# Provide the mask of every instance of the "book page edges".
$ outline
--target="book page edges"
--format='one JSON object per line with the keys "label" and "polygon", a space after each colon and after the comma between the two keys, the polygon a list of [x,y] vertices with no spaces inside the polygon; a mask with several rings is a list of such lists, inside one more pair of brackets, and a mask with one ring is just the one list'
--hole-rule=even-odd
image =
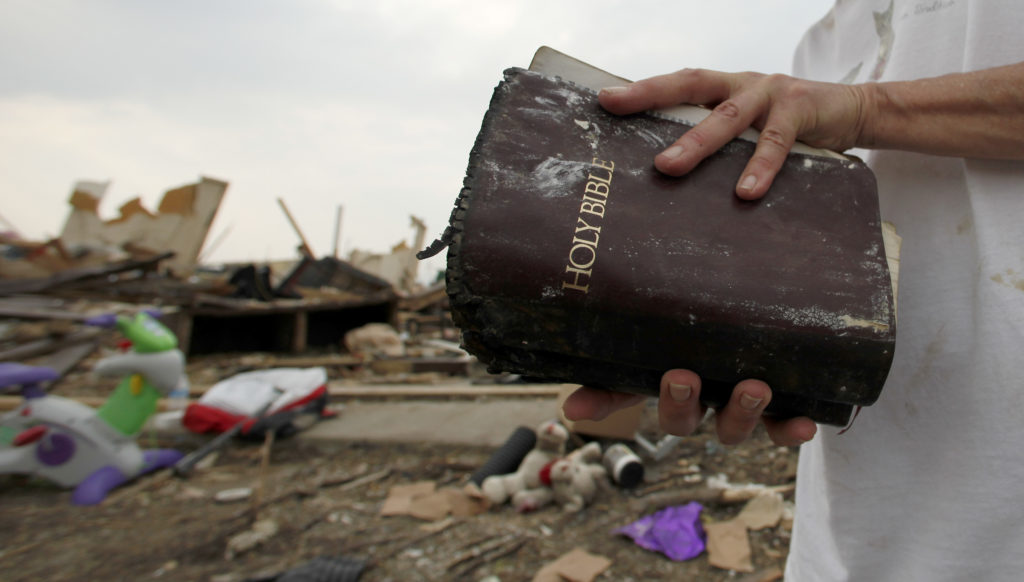
{"label": "book page edges", "polygon": [[891,280],[893,303],[894,321],[898,321],[898,309],[897,305],[898,295],[898,283],[902,237],[897,233],[895,225],[888,221],[883,221],[882,226],[883,243]]}
{"label": "book page edges", "polygon": [[[610,73],[547,46],[542,46],[536,52],[530,65],[529,70],[557,77],[597,92],[606,87],[628,84],[629,80]],[[711,113],[709,109],[692,105],[679,105],[655,110],[655,113],[689,125],[696,125]],[[844,160],[849,158],[838,153],[797,142],[791,151],[798,153]],[[756,129],[750,128],[742,133],[739,138],[756,143],[760,134]]]}

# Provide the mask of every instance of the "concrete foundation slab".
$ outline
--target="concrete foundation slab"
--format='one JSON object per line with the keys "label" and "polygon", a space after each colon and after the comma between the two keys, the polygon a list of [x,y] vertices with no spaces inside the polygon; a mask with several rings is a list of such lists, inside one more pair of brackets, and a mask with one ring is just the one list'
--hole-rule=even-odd
{"label": "concrete foundation slab", "polygon": [[557,398],[525,399],[524,398],[478,401],[459,400],[455,401],[347,402],[338,417],[320,422],[294,437],[311,444],[336,443],[346,441],[360,441],[410,443],[428,442],[488,447],[500,447],[519,425],[535,428],[542,422],[558,418]]}

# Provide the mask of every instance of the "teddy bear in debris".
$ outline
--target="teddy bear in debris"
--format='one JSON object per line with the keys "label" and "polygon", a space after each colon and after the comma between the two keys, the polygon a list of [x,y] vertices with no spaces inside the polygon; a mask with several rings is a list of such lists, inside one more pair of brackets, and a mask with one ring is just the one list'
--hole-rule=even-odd
{"label": "teddy bear in debris", "polygon": [[575,450],[564,457],[553,460],[541,472],[543,486],[518,492],[512,497],[512,503],[519,512],[533,511],[553,502],[569,512],[578,512],[594,499],[597,493],[608,485],[607,472],[602,463],[602,450],[599,443],[592,442]]}
{"label": "teddy bear in debris", "polygon": [[597,493],[608,484],[607,472],[601,462],[602,452],[600,444],[596,442],[591,442],[574,451],[565,458],[557,460],[550,468],[550,478],[553,501],[568,512],[578,512],[593,500]]}
{"label": "teddy bear in debris", "polygon": [[534,447],[523,459],[515,473],[490,476],[483,480],[481,487],[486,497],[495,505],[511,500],[517,509],[521,511],[529,510],[537,502],[541,502],[545,495],[551,496],[550,489],[543,479],[546,475],[545,469],[555,460],[560,458],[564,455],[568,432],[566,428],[556,421],[548,421],[540,425],[537,430],[537,441]]}

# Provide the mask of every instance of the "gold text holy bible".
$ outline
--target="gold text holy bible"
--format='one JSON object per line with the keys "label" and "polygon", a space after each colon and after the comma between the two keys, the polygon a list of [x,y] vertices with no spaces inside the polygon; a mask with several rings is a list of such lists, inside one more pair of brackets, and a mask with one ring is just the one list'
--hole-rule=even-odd
{"label": "gold text holy bible", "polygon": [[896,312],[873,174],[861,161],[833,154],[792,153],[765,198],[753,202],[737,199],[732,190],[755,145],[738,138],[682,178],[663,176],[652,165],[653,156],[689,128],[687,124],[657,113],[618,117],[603,111],[594,91],[546,74],[511,68],[495,91],[471,155],[467,174],[446,234],[423,255],[448,247],[447,288],[455,321],[462,331],[464,347],[495,371],[507,371],[541,379],[656,395],[662,373],[672,368],[690,368],[703,377],[702,399],[713,407],[725,403],[735,382],[751,377],[766,381],[774,391],[768,413],[784,416],[805,415],[823,423],[846,424],[855,406],[871,404],[879,395],[893,358]]}

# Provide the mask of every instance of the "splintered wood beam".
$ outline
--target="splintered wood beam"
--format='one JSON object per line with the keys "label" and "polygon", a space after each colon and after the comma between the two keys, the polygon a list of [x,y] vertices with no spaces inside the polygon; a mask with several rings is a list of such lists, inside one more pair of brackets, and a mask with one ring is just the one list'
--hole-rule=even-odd
{"label": "splintered wood beam", "polygon": [[334,239],[333,258],[339,258],[340,248],[340,241],[343,210],[343,206],[339,205],[337,208],[336,217]]}
{"label": "splintered wood beam", "polygon": [[30,358],[55,352],[65,348],[97,340],[101,334],[103,330],[89,328],[68,335],[61,338],[46,338],[25,343],[19,346],[0,352],[0,361],[24,360]]}
{"label": "splintered wood beam", "polygon": [[277,200],[286,217],[298,236],[301,242],[301,246],[303,253],[311,258],[316,258],[312,250],[299,227],[287,207],[283,199],[279,198]]}

